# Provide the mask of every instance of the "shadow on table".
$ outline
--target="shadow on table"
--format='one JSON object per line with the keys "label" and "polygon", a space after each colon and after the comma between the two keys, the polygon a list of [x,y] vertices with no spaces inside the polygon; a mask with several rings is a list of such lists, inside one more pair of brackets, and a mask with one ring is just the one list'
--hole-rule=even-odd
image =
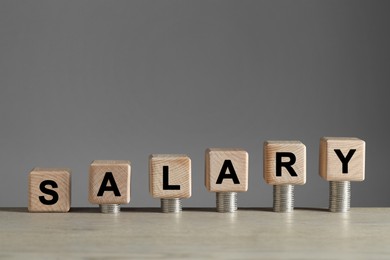
{"label": "shadow on table", "polygon": [[[129,207],[122,207],[120,212],[143,213],[161,213],[161,209],[159,207],[151,208],[133,207],[135,208]],[[99,207],[87,207],[89,208],[72,207],[69,212],[72,213],[101,213]],[[5,208],[0,208],[0,212],[8,212],[25,213],[29,213],[28,208],[26,207],[3,207]],[[216,212],[216,208],[200,208],[192,207],[190,208],[183,208],[183,212],[205,212],[209,213],[212,212]],[[266,208],[247,207],[243,208],[238,208],[238,211],[246,211],[267,212],[273,212],[273,208]],[[328,208],[317,208],[301,207],[297,207],[293,210],[300,211],[310,211],[329,212]],[[56,212],[51,212],[54,213]]]}
{"label": "shadow on table", "polygon": [[295,207],[297,208],[293,208],[296,210],[303,211],[316,211],[325,212],[329,212],[329,209],[325,208],[318,208],[302,207]]}
{"label": "shadow on table", "polygon": [[[301,207],[295,207],[293,212],[292,213],[295,211],[315,211],[328,212],[330,211],[326,208],[319,208]],[[252,208],[239,208],[240,211],[257,211],[270,212],[274,212],[273,209],[274,208],[256,208],[250,207]]]}
{"label": "shadow on table", "polygon": [[[160,209],[158,208],[137,208],[125,207],[121,207],[120,212],[123,213],[131,212],[132,213],[160,213]],[[89,214],[93,213],[102,214],[99,208],[100,207],[90,207],[86,208],[72,208],[70,209],[70,213],[89,213]]]}
{"label": "shadow on table", "polygon": [[25,213],[29,213],[27,207],[3,207],[5,208],[0,208],[0,212],[12,212]]}

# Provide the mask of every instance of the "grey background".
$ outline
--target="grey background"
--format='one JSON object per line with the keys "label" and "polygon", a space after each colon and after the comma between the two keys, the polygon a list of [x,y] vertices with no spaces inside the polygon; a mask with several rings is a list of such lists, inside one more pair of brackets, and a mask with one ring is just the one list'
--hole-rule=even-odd
{"label": "grey background", "polygon": [[352,206],[390,206],[388,160],[389,134],[390,33],[389,1],[365,1],[76,1],[0,1],[0,173],[0,206],[27,206],[27,175],[33,167],[68,167],[72,169],[72,206],[90,206],[87,199],[89,163],[95,159],[127,159],[132,161],[131,207],[159,207],[159,201],[151,198],[148,192],[148,156],[152,153],[186,153],[192,158],[193,184],[193,197],[183,202],[186,207],[215,207],[215,195],[206,191],[204,184],[204,150],[209,147],[242,147],[250,154],[249,191],[239,195],[239,206],[254,207],[272,207],[272,187],[266,185],[262,178],[262,142],[268,139],[300,140],[307,145],[308,184],[296,188],[296,207],[328,207],[328,183],[318,176],[318,151],[320,136],[353,136],[361,138],[367,142],[366,181],[352,185]]}

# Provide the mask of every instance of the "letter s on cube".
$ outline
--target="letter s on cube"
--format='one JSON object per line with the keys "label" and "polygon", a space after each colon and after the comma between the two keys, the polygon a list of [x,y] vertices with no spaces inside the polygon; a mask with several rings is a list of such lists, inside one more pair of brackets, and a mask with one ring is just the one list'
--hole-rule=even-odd
{"label": "letter s on cube", "polygon": [[28,211],[33,212],[67,212],[70,210],[71,202],[71,173],[70,169],[64,168],[34,168],[29,174],[29,196]]}

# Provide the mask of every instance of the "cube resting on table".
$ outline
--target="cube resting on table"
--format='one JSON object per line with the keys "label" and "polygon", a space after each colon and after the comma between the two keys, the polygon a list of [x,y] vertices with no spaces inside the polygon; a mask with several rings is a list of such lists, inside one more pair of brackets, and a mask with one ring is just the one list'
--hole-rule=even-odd
{"label": "cube resting on table", "polygon": [[69,169],[59,168],[34,168],[29,175],[29,197],[28,210],[31,212],[67,212],[70,210],[71,202],[71,172]]}

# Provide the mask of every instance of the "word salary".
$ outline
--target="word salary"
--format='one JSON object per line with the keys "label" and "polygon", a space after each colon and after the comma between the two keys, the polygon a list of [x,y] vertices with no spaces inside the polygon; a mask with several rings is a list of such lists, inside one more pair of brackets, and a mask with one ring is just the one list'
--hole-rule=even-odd
{"label": "word salary", "polygon": [[[319,174],[325,181],[363,181],[365,177],[365,142],[357,138],[331,137],[324,137],[320,139],[319,160]],[[263,177],[265,182],[270,185],[304,185],[306,181],[306,147],[301,141],[265,141],[263,147]],[[208,191],[217,193],[226,192],[246,192],[248,188],[248,154],[244,149],[210,148],[205,151],[205,185]],[[33,212],[69,212],[71,205],[71,170],[66,168],[34,168],[29,174],[28,211]],[[191,176],[191,160],[187,155],[169,154],[152,154],[149,158],[149,190],[152,197],[163,199],[190,198],[192,189]],[[122,160],[94,160],[89,167],[89,203],[102,205],[115,204],[126,204],[130,202],[131,162]]]}

